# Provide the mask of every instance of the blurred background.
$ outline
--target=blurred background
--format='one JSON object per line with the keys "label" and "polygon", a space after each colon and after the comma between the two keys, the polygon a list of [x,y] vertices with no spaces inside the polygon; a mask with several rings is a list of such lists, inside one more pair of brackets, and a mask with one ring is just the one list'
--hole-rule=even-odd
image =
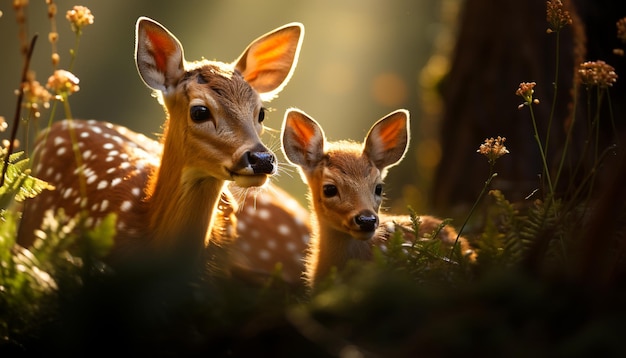
{"label": "blurred background", "polygon": [[[365,0],[300,2],[275,0],[259,1],[200,1],[108,0],[58,0],[57,26],[59,34],[60,68],[67,68],[75,38],[64,14],[75,5],[88,6],[95,18],[94,24],[84,28],[73,73],[80,79],[80,91],[69,98],[74,117],[114,122],[155,138],[164,120],[162,109],[138,76],[133,59],[135,22],[139,16],[148,16],[163,24],[182,42],[187,60],[205,58],[229,62],[235,60],[252,40],[275,28],[296,20],[305,25],[305,36],[298,65],[292,78],[279,97],[266,105],[273,110],[265,122],[268,127],[279,131],[286,108],[298,107],[319,121],[330,140],[349,139],[361,141],[374,121],[395,110],[403,107],[411,112],[412,140],[409,153],[400,166],[391,170],[386,182],[387,206],[404,213],[408,204],[418,210],[426,208],[428,188],[441,151],[438,144],[436,119],[427,113],[436,109],[437,101],[429,100],[430,108],[425,108],[421,87],[433,79],[421,73],[428,66],[442,74],[446,57],[432,60],[432,55],[451,46],[451,28],[460,0],[430,1],[394,0],[390,1]],[[16,98],[14,92],[19,82],[22,60],[19,49],[17,21],[9,0],[0,3],[0,48],[2,52],[0,71],[0,114],[12,125]],[[38,81],[45,84],[52,71],[50,44],[47,39],[50,28],[44,1],[31,1],[27,11],[28,36],[39,34],[31,68],[36,71]],[[306,189],[295,169],[283,170],[274,182],[291,192],[306,206]],[[279,132],[268,131],[264,140],[279,153]],[[48,111],[42,113],[41,126],[48,122]],[[58,108],[55,121],[64,115]]]}
{"label": "blurred background", "polygon": [[[412,141],[404,161],[390,171],[385,183],[386,205],[394,213],[406,213],[408,205],[418,212],[428,212],[458,220],[464,219],[484,184],[489,171],[487,160],[475,152],[486,137],[506,136],[510,155],[497,161],[498,176],[490,186],[503,191],[508,199],[518,202],[536,198],[542,167],[528,111],[517,109],[522,99],[514,94],[520,82],[537,82],[534,96],[542,101],[535,109],[540,134],[551,132],[548,161],[558,163],[567,128],[575,111],[581,119],[586,117],[584,98],[573,107],[574,74],[581,62],[602,60],[613,66],[619,78],[626,72],[626,58],[613,50],[626,47],[617,37],[616,21],[626,16],[626,2],[610,0],[562,0],[574,23],[560,32],[558,94],[555,98],[554,121],[548,129],[554,87],[556,48],[556,34],[547,34],[546,1],[486,0],[388,0],[358,0],[301,2],[274,0],[187,1],[59,0],[57,22],[62,69],[68,66],[75,39],[64,14],[75,5],[87,6],[95,17],[95,24],[85,27],[73,73],[79,77],[81,90],[69,98],[74,117],[114,122],[155,138],[165,118],[162,109],[138,76],[133,59],[135,22],[139,16],[148,16],[162,23],[182,42],[187,60],[212,59],[228,62],[235,60],[251,41],[274,28],[296,21],[304,23],[305,36],[297,68],[283,92],[266,106],[273,110],[265,122],[270,129],[264,139],[284,162],[280,148],[279,131],[286,108],[298,107],[320,122],[330,140],[347,139],[361,141],[374,121],[401,107],[410,110]],[[0,113],[11,125],[22,64],[15,13],[9,1],[0,2],[0,48],[3,54],[0,69]],[[50,26],[44,1],[31,1],[27,14],[29,35],[40,34],[31,67],[43,85],[52,71],[48,38]],[[617,134],[626,130],[626,83],[621,77],[611,89],[612,111],[602,117],[613,117],[616,128],[602,120],[602,143],[612,144]],[[274,181],[306,205],[306,188],[295,169],[285,165]],[[578,162],[576,149],[587,137],[585,121],[579,120],[572,139],[571,162]],[[581,173],[567,168],[563,171],[575,181]],[[49,112],[43,112],[40,127],[48,121]],[[55,120],[62,118],[62,111],[57,110]]]}

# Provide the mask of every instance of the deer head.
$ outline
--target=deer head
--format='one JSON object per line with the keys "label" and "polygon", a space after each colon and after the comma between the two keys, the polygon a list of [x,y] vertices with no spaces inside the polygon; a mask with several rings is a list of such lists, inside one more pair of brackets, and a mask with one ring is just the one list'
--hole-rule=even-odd
{"label": "deer head", "polygon": [[372,126],[362,144],[346,141],[328,142],[322,129],[316,121],[302,111],[291,109],[286,114],[282,131],[283,149],[289,161],[299,167],[303,178],[310,188],[310,198],[320,229],[332,231],[340,237],[347,236],[359,240],[367,240],[373,237],[379,222],[378,213],[383,197],[383,181],[389,168],[397,164],[404,157],[409,141],[409,113],[405,110],[398,110],[381,119]]}

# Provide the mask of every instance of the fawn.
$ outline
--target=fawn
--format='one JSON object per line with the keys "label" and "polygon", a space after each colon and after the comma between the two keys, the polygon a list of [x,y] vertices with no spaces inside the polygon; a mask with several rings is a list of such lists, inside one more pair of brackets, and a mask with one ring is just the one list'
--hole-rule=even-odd
{"label": "fawn", "polygon": [[154,91],[163,107],[166,117],[161,144],[121,126],[95,121],[65,120],[54,124],[35,144],[33,175],[52,183],[57,190],[47,191],[27,202],[19,229],[18,243],[29,247],[37,237],[44,235],[40,228],[45,213],[63,208],[69,217],[85,211],[84,227],[94,227],[109,213],[117,213],[115,244],[109,258],[117,258],[141,248],[150,248],[162,253],[182,249],[201,255],[210,241],[233,238],[236,219],[233,213],[237,208],[224,184],[230,180],[243,187],[261,186],[278,170],[275,155],[260,140],[266,110],[261,102],[274,98],[289,80],[296,65],[305,28],[299,23],[292,23],[276,29],[254,40],[233,63],[206,60],[186,62],[180,41],[162,25],[146,17],[140,17],[136,24],[135,60],[141,79]]}
{"label": "fawn", "polygon": [[[308,185],[313,221],[313,232],[306,259],[305,281],[312,288],[329,274],[334,266],[340,270],[351,259],[366,260],[372,259],[372,246],[377,245],[384,246],[386,240],[394,230],[410,226],[410,218],[406,216],[378,216],[383,197],[383,181],[389,168],[399,163],[406,153],[409,142],[409,111],[398,110],[389,114],[375,123],[369,131],[363,143],[347,141],[329,142],[319,124],[304,112],[291,108],[285,115],[282,130],[282,140],[283,150],[288,160],[299,168],[302,178]],[[417,234],[420,238],[432,233],[443,221],[431,216],[420,216],[422,224]],[[453,245],[458,235],[452,227],[445,226],[437,236],[444,244]],[[466,240],[460,237],[462,252],[473,254]],[[416,239],[409,234],[403,238],[411,241]]]}

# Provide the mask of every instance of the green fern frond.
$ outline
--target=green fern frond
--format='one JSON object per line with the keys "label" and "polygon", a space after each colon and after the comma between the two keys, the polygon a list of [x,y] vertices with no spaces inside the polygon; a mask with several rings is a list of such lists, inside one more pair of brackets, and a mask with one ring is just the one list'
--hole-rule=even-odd
{"label": "green fern frond", "polygon": [[[514,264],[520,262],[528,250],[529,242],[523,238],[521,233],[527,225],[527,217],[521,213],[514,205],[509,202],[499,190],[492,190],[489,194],[494,198],[495,204],[492,208],[491,219],[494,226],[501,235],[498,241],[502,246],[498,249],[501,251],[502,259],[509,264]],[[493,237],[494,233],[488,233]]]}
{"label": "green fern frond", "polygon": [[[0,189],[0,208],[5,209],[11,205],[14,200],[20,202],[28,198],[32,198],[45,190],[53,190],[55,187],[44,181],[30,175],[29,162],[29,158],[23,158],[24,152],[20,152],[11,154],[7,169],[4,184]],[[0,165],[0,171],[4,165],[4,160]],[[4,152],[2,158],[6,155]]]}

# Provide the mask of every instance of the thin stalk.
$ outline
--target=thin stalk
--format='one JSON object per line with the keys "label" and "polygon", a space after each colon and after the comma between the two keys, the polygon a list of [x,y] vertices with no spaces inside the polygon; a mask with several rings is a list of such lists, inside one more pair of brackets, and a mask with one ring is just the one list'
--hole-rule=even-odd
{"label": "thin stalk", "polygon": [[[599,165],[599,148],[600,116],[600,112],[603,96],[602,90],[598,85],[597,92],[597,104],[596,113],[593,121],[595,132],[594,155],[594,162],[592,171],[590,173],[590,182],[588,192],[586,197],[585,202],[589,202],[590,199],[593,192],[593,188],[595,183],[596,177],[597,169]],[[604,154],[602,155],[606,154],[606,150]]]}
{"label": "thin stalk", "polygon": [[[73,121],[71,111],[68,100],[67,94],[64,94],[62,100],[64,105],[65,113],[67,118],[70,138],[72,148],[75,158],[78,174],[79,187],[81,198],[87,198],[86,180],[83,169],[82,160],[82,155],[78,146],[78,141],[76,133],[73,125]],[[81,200],[81,208],[83,208],[86,204],[85,200]]]}
{"label": "thin stalk", "polygon": [[464,229],[467,224],[485,193],[491,182],[498,174],[493,171],[493,164],[490,167],[490,174],[481,191],[478,197],[474,203],[462,225],[459,230],[456,238],[449,255],[449,260],[452,261],[452,256]]}
{"label": "thin stalk", "polygon": [[558,184],[566,158],[567,151],[569,147],[570,142],[575,124],[576,119],[577,95],[577,86],[574,86],[574,95],[573,102],[572,119],[570,125],[568,129],[561,157],[555,179],[554,183],[555,187],[559,185]]}
{"label": "thin stalk", "polygon": [[72,72],[74,66],[78,51],[80,43],[81,32],[77,30],[75,38],[75,45],[73,49],[70,49],[70,53],[71,57],[69,66],[68,71]]}
{"label": "thin stalk", "polygon": [[544,175],[547,180],[549,189],[550,196],[554,198],[554,190],[551,179],[544,149],[540,139],[532,106],[532,102],[528,104],[530,111],[531,117],[534,130],[534,136],[538,146],[542,160],[545,175]]}
{"label": "thin stalk", "polygon": [[8,168],[9,158],[14,149],[14,144],[19,124],[24,93],[24,84],[27,80],[27,75],[35,44],[38,36],[34,35],[32,39],[26,55],[25,57],[20,84],[18,92],[14,121],[14,125],[12,129],[8,150],[5,158],[4,159],[4,165],[2,171],[2,175],[0,178],[0,188],[4,185],[5,176]]}
{"label": "thin stalk", "polygon": [[613,111],[612,106],[611,98],[607,87],[606,92],[606,96],[608,105],[609,115],[613,132],[613,134],[615,138],[616,144],[620,145],[619,144],[618,142],[619,138],[615,123]]}
{"label": "thin stalk", "polygon": [[551,130],[552,123],[554,116],[557,98],[558,83],[559,67],[559,62],[560,58],[559,54],[560,40],[560,31],[556,31],[556,36],[555,71],[555,76],[553,84],[554,90],[553,94],[553,98],[548,123],[545,144],[546,155],[547,157],[547,152],[549,148],[549,142]]}

